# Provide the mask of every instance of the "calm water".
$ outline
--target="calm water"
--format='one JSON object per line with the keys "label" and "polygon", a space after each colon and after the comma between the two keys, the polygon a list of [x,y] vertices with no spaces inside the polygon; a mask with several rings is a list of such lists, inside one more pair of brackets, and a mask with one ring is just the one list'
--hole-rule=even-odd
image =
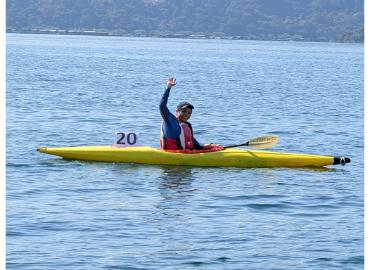
{"label": "calm water", "polygon": [[[363,164],[363,45],[352,44],[127,38],[8,34],[7,42],[7,269],[308,269],[363,269]],[[158,146],[160,119],[158,104],[168,76],[177,76],[178,84],[172,92],[168,106],[173,109],[180,100],[188,100],[196,106],[191,120],[199,141],[226,144],[242,143],[252,137],[272,133],[280,135],[281,141],[273,150],[315,154],[346,155],[352,159],[352,163],[323,170],[305,169],[256,169],[175,167],[69,161],[37,153],[38,146],[59,146],[112,144],[115,131],[137,131],[141,145]]]}

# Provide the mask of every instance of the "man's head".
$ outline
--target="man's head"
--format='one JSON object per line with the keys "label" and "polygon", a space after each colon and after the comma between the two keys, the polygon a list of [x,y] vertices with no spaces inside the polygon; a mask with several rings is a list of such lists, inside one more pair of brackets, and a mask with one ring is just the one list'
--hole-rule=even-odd
{"label": "man's head", "polygon": [[188,102],[184,101],[185,102],[180,102],[177,107],[176,112],[176,116],[180,121],[185,122],[191,117],[192,111],[194,108],[195,107]]}

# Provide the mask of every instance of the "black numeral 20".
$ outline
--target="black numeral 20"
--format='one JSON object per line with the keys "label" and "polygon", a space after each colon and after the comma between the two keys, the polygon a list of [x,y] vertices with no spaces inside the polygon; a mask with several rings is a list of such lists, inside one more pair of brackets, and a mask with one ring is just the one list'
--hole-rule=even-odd
{"label": "black numeral 20", "polygon": [[[137,141],[137,135],[134,133],[128,133],[126,137],[126,135],[126,134],[122,132],[118,132],[117,135],[119,135],[119,138],[116,143],[119,144],[126,144],[126,143],[130,145],[135,145]],[[125,139],[126,138],[126,141]]]}

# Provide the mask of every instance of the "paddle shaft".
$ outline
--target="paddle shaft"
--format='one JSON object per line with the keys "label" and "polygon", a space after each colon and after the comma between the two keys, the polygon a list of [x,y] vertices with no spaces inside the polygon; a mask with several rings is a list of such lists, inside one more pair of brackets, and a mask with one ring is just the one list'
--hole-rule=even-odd
{"label": "paddle shaft", "polygon": [[249,140],[247,143],[232,145],[231,145],[223,147],[224,149],[237,147],[244,146],[248,146],[249,144]]}

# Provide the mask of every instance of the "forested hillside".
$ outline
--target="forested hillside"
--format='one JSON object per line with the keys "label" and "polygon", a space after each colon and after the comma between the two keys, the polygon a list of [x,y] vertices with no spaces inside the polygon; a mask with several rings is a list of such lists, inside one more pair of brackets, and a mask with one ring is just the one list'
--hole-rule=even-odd
{"label": "forested hillside", "polygon": [[88,30],[103,31],[109,34],[151,36],[174,36],[178,37],[194,35],[198,37],[229,38],[277,40],[334,41],[357,42],[363,42],[363,25],[364,15],[363,0],[7,0],[6,19],[8,31],[33,31],[43,29],[51,29],[65,31],[81,31]]}

